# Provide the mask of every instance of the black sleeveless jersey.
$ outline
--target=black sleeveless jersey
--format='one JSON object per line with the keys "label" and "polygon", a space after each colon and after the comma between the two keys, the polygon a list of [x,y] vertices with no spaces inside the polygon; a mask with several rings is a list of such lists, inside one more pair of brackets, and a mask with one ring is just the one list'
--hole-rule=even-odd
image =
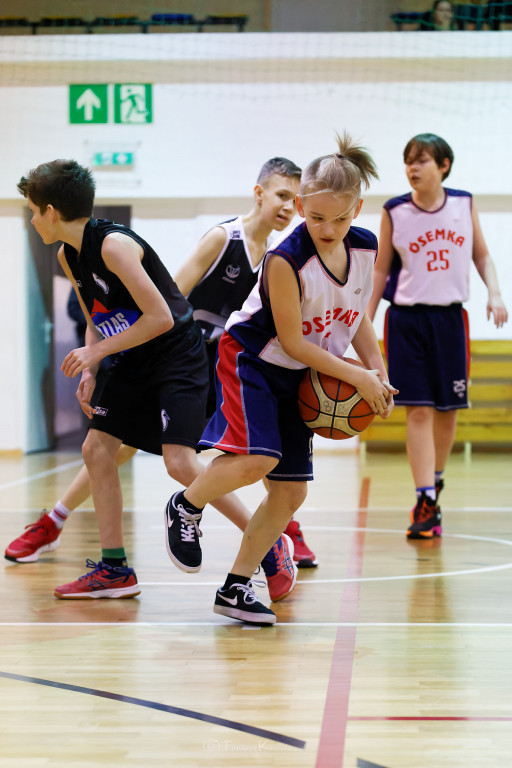
{"label": "black sleeveless jersey", "polygon": [[80,254],[70,244],[64,244],[65,256],[82,298],[98,331],[105,338],[121,332],[134,324],[142,313],[129,292],[119,278],[107,268],[101,254],[102,245],[107,234],[119,232],[132,238],[142,247],[144,255],[140,263],[168,304],[174,320],[174,325],[172,329],[142,344],[120,353],[120,362],[123,367],[142,374],[141,368],[170,350],[183,336],[182,332],[192,324],[192,308],[183,296],[164,265],[151,246],[133,231],[109,220],[92,218],[85,226]]}
{"label": "black sleeveless jersey", "polygon": [[221,335],[227,320],[233,311],[240,309],[256,282],[259,266],[253,267],[247,246],[242,218],[238,217],[219,224],[226,232],[226,242],[220,254],[199,282],[192,290],[187,298],[194,310],[194,319],[198,321],[206,339],[212,339]]}

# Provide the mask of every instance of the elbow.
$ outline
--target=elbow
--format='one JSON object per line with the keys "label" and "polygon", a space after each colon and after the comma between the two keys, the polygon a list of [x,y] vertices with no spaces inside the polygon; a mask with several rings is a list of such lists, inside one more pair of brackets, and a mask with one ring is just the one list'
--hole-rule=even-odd
{"label": "elbow", "polygon": [[173,328],[174,324],[174,320],[172,314],[169,309],[169,311],[163,314],[158,320],[156,324],[156,335],[161,335],[167,332]]}
{"label": "elbow", "polygon": [[296,360],[300,360],[300,349],[301,349],[300,345],[292,342],[286,343],[281,340],[281,346],[284,352],[290,357]]}
{"label": "elbow", "polygon": [[164,333],[172,329],[174,325],[174,320],[171,314],[166,320],[166,321],[162,323],[162,329],[159,333]]}

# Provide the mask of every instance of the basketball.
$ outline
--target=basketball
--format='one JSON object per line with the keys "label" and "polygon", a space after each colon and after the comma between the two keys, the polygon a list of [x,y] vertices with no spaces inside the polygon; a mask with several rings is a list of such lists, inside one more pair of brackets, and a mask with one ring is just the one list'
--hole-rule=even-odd
{"label": "basketball", "polygon": [[[376,416],[368,404],[358,393],[353,385],[309,368],[300,383],[298,391],[299,412],[306,425],[314,432],[323,437],[339,440],[346,439],[361,433],[369,426]],[[347,358],[343,358],[345,362],[360,365],[358,361]]]}

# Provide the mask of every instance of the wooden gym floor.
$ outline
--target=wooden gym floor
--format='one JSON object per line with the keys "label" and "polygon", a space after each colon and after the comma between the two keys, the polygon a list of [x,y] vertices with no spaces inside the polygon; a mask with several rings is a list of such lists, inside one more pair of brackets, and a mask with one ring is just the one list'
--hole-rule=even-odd
{"label": "wooden gym floor", "polygon": [[[85,573],[85,557],[99,558],[94,512],[85,505],[70,516],[59,549],[33,564],[4,563],[0,571],[0,768],[105,767],[280,768],[487,768],[510,765],[512,749],[512,523],[510,454],[452,455],[442,499],[444,534],[442,541],[411,543],[404,536],[412,500],[412,484],[405,454],[344,453],[316,453],[315,478],[298,519],[321,564],[316,570],[299,572],[299,582],[290,597],[275,606],[279,624],[269,628],[250,628],[212,613],[214,595],[231,564],[241,535],[211,507],[203,517],[204,566],[199,574],[187,575],[177,570],[168,559],[163,540],[163,506],[176,485],[166,477],[161,459],[141,454],[122,470],[127,550],[143,588],[140,597],[130,600],[59,601],[53,597],[53,588]],[[62,495],[81,462],[78,453],[52,453],[0,459],[0,519],[4,546]],[[240,493],[252,508],[262,496],[262,485]]]}

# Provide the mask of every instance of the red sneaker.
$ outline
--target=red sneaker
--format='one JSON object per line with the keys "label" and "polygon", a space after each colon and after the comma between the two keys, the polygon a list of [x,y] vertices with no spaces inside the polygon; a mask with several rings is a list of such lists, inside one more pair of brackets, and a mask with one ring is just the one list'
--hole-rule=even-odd
{"label": "red sneaker", "polygon": [[38,560],[40,554],[54,550],[60,545],[60,531],[54,522],[44,510],[38,521],[32,524],[26,526],[25,532],[8,546],[5,551],[5,558],[8,560],[21,563],[26,562],[34,562]]}
{"label": "red sneaker", "polygon": [[262,561],[261,565],[265,573],[270,597],[274,603],[283,599],[291,592],[295,585],[297,576],[297,567],[293,560],[294,545],[291,539],[283,533]]}
{"label": "red sneaker", "polygon": [[318,561],[313,551],[306,544],[298,521],[292,519],[289,523],[284,532],[292,539],[294,546],[294,553],[293,558],[296,563],[298,568],[310,568],[318,566]]}
{"label": "red sneaker", "polygon": [[86,566],[92,570],[75,581],[56,588],[54,592],[55,596],[62,599],[120,598],[131,598],[139,594],[140,590],[134,570],[128,566],[112,567],[102,562],[96,563],[90,559],[86,559]]}

